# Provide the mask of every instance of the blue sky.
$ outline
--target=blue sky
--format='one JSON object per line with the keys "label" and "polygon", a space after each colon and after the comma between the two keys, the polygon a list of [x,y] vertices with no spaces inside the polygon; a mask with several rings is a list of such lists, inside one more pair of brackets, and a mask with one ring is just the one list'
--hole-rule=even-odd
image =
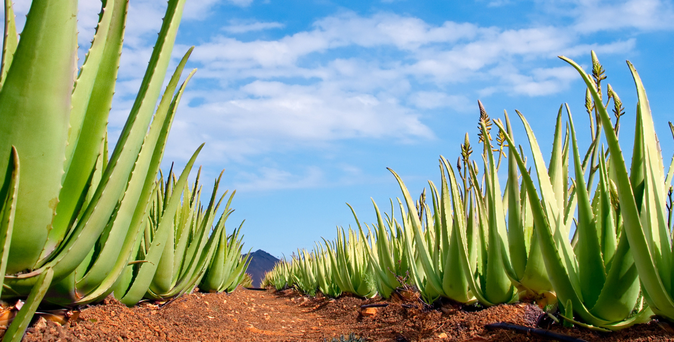
{"label": "blue sky", "polygon": [[[190,45],[196,46],[188,66],[199,69],[184,94],[167,147],[164,169],[173,161],[182,166],[201,142],[207,143],[197,162],[204,166],[204,184],[209,184],[224,167],[223,187],[237,191],[228,228],[233,229],[244,219],[245,248],[263,249],[278,257],[299,248],[309,248],[322,237],[334,239],[336,226],[355,225],[346,201],[353,205],[363,222],[375,220],[370,197],[386,209],[390,198],[401,196],[395,180],[385,167],[390,167],[401,175],[414,195],[419,193],[429,179],[438,181],[438,155],[456,160],[465,132],[469,133],[475,150],[477,143],[478,98],[482,101],[491,117],[498,118],[519,108],[529,120],[548,154],[555,116],[561,103],[569,102],[583,146],[587,146],[587,116],[583,108],[584,88],[578,74],[556,56],[569,56],[589,70],[591,49],[596,51],[607,72],[608,80],[625,104],[627,114],[621,119],[623,148],[630,151],[636,101],[634,87],[625,60],[633,62],[645,83],[667,166],[674,150],[667,122],[673,120],[670,89],[674,78],[674,5],[671,1],[649,0],[611,1],[578,0],[552,1],[427,1],[393,0],[372,1],[286,0],[188,0],[174,53],[174,65]],[[140,83],[164,12],[165,1],[131,0],[125,45],[110,123],[111,137],[120,131]],[[92,35],[100,2],[91,0],[80,0],[80,44],[86,46]],[[19,26],[30,1],[15,1]],[[512,116],[517,141],[525,143],[521,122]]]}

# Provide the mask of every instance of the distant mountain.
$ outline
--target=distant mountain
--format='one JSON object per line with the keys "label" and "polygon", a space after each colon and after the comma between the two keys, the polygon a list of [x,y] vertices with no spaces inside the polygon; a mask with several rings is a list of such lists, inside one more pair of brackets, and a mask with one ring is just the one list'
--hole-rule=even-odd
{"label": "distant mountain", "polygon": [[266,272],[270,271],[279,260],[273,256],[263,250],[259,249],[251,254],[251,261],[246,273],[250,274],[253,281],[253,287],[260,287],[262,281]]}

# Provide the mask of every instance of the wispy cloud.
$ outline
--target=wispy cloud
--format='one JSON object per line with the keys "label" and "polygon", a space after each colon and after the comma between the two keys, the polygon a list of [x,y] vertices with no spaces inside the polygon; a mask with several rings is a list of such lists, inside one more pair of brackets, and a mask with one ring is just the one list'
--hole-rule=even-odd
{"label": "wispy cloud", "polygon": [[323,171],[316,167],[307,167],[303,174],[296,174],[280,169],[268,167],[261,167],[258,173],[253,174],[249,173],[243,173],[238,176],[244,180],[234,184],[238,191],[264,191],[286,189],[294,189],[311,188],[322,185],[324,181]]}
{"label": "wispy cloud", "polygon": [[250,6],[253,2],[253,0],[228,0],[226,1],[236,6],[245,7],[246,7]]}
{"label": "wispy cloud", "polygon": [[[674,12],[670,3],[653,0],[610,2],[590,0],[570,0],[562,4],[569,8],[567,21],[508,28],[453,21],[432,23],[413,16],[380,11],[366,16],[347,11],[317,19],[304,30],[290,31],[278,39],[243,39],[241,34],[287,28],[282,22],[251,19],[225,21],[196,47],[191,59],[200,69],[184,96],[167,151],[168,159],[187,159],[200,142],[207,142],[201,163],[246,162],[247,158],[269,152],[316,148],[354,139],[382,139],[401,144],[435,139],[434,130],[425,123],[426,111],[443,108],[453,116],[472,109],[475,98],[499,94],[518,96],[545,96],[565,90],[576,77],[572,69],[557,64],[556,56],[562,54],[573,57],[592,49],[604,54],[631,51],[637,45],[634,37],[598,43],[585,39],[591,33],[622,28],[653,30],[674,28]],[[109,121],[112,132],[121,129],[146,67],[165,9],[165,2],[138,0],[130,3],[129,16],[114,107]],[[246,176],[240,186],[261,189],[314,186],[323,180],[320,169],[308,169],[301,175],[287,173],[279,168],[268,168]],[[92,0],[84,0],[80,2],[81,18],[79,22],[81,43],[91,39],[100,4]],[[203,20],[224,4],[215,0],[189,1],[185,8],[186,22]],[[18,0],[15,6],[19,18],[28,10],[27,0]],[[250,6],[253,0],[229,0],[226,4],[243,7]],[[488,1],[489,5],[506,5],[509,1]],[[187,47],[177,46],[175,57]],[[550,11],[555,5],[542,5]]]}
{"label": "wispy cloud", "polygon": [[595,0],[577,0],[577,6],[573,11],[578,19],[574,28],[580,32],[589,33],[600,31],[625,29],[626,28],[633,28],[646,31],[663,30],[670,30],[674,29],[674,5],[671,1],[651,0],[637,0],[617,1]]}
{"label": "wispy cloud", "polygon": [[411,94],[409,100],[411,104],[420,109],[430,109],[450,107],[458,111],[462,112],[474,107],[467,97],[463,95],[450,95],[444,92],[436,91],[421,91]]}
{"label": "wispy cloud", "polygon": [[273,29],[283,28],[285,25],[281,23],[277,22],[261,22],[257,21],[248,23],[235,21],[230,21],[230,25],[222,27],[222,30],[228,33],[235,34],[251,32]]}
{"label": "wispy cloud", "polygon": [[[450,21],[435,26],[415,17],[386,13],[363,16],[348,12],[316,20],[310,30],[296,32],[277,39],[242,40],[218,33],[196,48],[192,60],[202,66],[196,79],[217,81],[217,90],[209,87],[210,97],[199,90],[188,91],[184,100],[198,99],[193,106],[180,108],[187,118],[180,119],[180,137],[197,136],[207,144],[208,155],[219,160],[243,160],[249,155],[266,153],[273,149],[305,148],[350,139],[384,139],[401,142],[419,141],[434,137],[433,130],[424,124],[422,112],[429,109],[446,108],[455,114],[472,109],[473,98],[501,93],[529,96],[545,96],[567,89],[575,75],[569,67],[549,66],[559,53],[574,54],[589,48],[574,31],[562,27],[546,26],[515,29],[504,29]],[[619,41],[595,45],[591,47],[608,53],[632,48],[635,41]],[[222,32],[279,26],[278,23],[257,22],[224,26]],[[349,54],[356,49],[387,52],[383,54]]]}
{"label": "wispy cloud", "polygon": [[[383,93],[376,95],[360,92],[348,92],[334,88],[331,84],[309,85],[289,85],[279,82],[255,81],[240,88],[238,93],[226,101],[216,98],[206,98],[204,103],[196,107],[181,107],[181,117],[176,119],[176,126],[172,133],[180,136],[178,145],[183,145],[190,136],[207,142],[205,158],[217,160],[240,159],[247,155],[291,149],[301,146],[310,148],[344,139],[387,139],[401,143],[412,140],[433,138],[433,131],[421,122],[418,113],[403,106],[396,97]],[[199,96],[199,92],[186,93],[186,101]],[[184,155],[190,151],[181,151]]]}

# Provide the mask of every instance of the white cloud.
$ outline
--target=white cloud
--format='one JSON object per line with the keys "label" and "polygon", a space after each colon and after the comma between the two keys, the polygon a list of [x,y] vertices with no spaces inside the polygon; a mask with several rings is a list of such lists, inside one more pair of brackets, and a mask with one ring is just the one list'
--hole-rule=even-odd
{"label": "white cloud", "polygon": [[[314,148],[350,139],[384,139],[401,142],[417,141],[435,137],[432,130],[424,124],[422,112],[429,109],[448,108],[460,112],[471,110],[474,98],[500,93],[530,96],[544,96],[565,90],[576,76],[568,67],[559,67],[556,56],[562,53],[586,52],[591,48],[609,53],[633,49],[634,40],[589,45],[579,43],[580,39],[573,30],[552,26],[504,29],[448,21],[436,26],[417,18],[389,13],[380,13],[367,17],[348,12],[317,20],[310,30],[296,32],[277,39],[246,41],[226,36],[222,32],[234,32],[277,27],[278,23],[252,22],[230,23],[209,40],[195,49],[192,60],[201,66],[196,80],[207,79],[217,84],[206,90],[188,90],[183,101],[202,98],[191,107],[183,105],[173,133],[181,143],[168,147],[180,156],[188,156],[192,151],[183,147],[208,142],[203,156],[214,161],[232,160],[245,161],[248,156],[275,151]],[[348,55],[351,49],[386,52]],[[489,86],[475,86],[484,82]]]}
{"label": "white cloud", "polygon": [[228,0],[228,2],[236,6],[245,7],[250,6],[253,2],[253,0]]}
{"label": "white cloud", "polygon": [[623,54],[634,49],[636,46],[636,38],[631,38],[626,40],[620,40],[606,44],[580,44],[561,50],[560,54],[568,57],[585,56],[588,52],[592,50],[599,54],[614,54],[618,53]]}
{"label": "white cloud", "polygon": [[450,95],[444,92],[432,91],[421,91],[413,93],[408,100],[417,108],[421,109],[450,108],[462,112],[467,110],[471,107],[469,99],[464,95]]}
{"label": "white cloud", "polygon": [[349,12],[339,15],[325,18],[318,21],[313,25],[317,28],[314,32],[319,32],[329,41],[332,48],[353,44],[365,47],[370,47],[386,45],[393,45],[404,50],[415,49],[423,45],[434,43],[450,43],[465,39],[472,39],[475,35],[478,27],[473,24],[465,23],[445,22],[442,26],[434,27],[415,17],[404,17],[396,14],[386,13],[380,13],[368,18],[359,16],[354,13]]}
{"label": "white cloud", "polygon": [[281,23],[277,22],[253,22],[249,23],[233,21],[230,21],[229,25],[222,28],[223,31],[234,34],[243,33],[273,29],[283,28],[285,25]]}
{"label": "white cloud", "polygon": [[508,5],[512,3],[512,1],[508,0],[492,0],[494,1],[489,1],[487,5],[489,7],[500,7]]}
{"label": "white cloud", "polygon": [[213,13],[212,9],[220,0],[200,0],[198,1],[187,1],[184,8],[183,13],[183,18],[193,20],[203,20],[209,17]]}
{"label": "white cloud", "polygon": [[[201,142],[208,142],[200,158],[200,162],[246,161],[247,157],[272,151],[315,148],[350,139],[381,139],[401,143],[435,138],[433,132],[423,121],[424,110],[446,108],[461,112],[474,108],[472,99],[499,93],[533,96],[545,96],[566,89],[576,75],[569,67],[559,66],[555,56],[562,54],[572,57],[593,49],[599,53],[622,53],[635,49],[636,38],[599,44],[585,43],[583,33],[611,29],[603,18],[593,21],[581,15],[573,28],[558,26],[524,26],[518,29],[507,29],[453,21],[433,24],[412,16],[385,12],[362,16],[349,11],[316,20],[309,29],[290,33],[278,39],[242,40],[235,34],[284,28],[281,22],[251,21],[229,21],[198,45],[190,60],[201,68],[186,94],[175,121],[167,154],[168,159],[186,160]],[[119,130],[125,119],[146,68],[165,10],[165,3],[152,0],[136,0],[130,3],[128,23],[110,126],[113,131]],[[622,20],[618,25],[649,29],[666,27],[671,21],[671,6],[652,0],[645,0],[644,8],[636,8],[632,1],[613,4],[597,12],[620,16],[631,11],[636,12],[634,20]],[[271,168],[250,176],[241,186],[272,189],[286,183],[296,187],[309,186],[321,180],[320,170],[308,170],[301,176]],[[94,32],[98,0],[81,0],[81,39]],[[189,1],[185,9],[185,18],[199,20],[209,16],[218,4],[216,0]],[[600,2],[579,0],[578,8],[591,9],[599,6]],[[17,14],[27,11],[26,0],[16,2]],[[229,0],[230,4],[245,7],[253,0]],[[176,46],[174,58],[184,52],[185,46]],[[645,19],[650,16],[655,19],[650,23]]]}
{"label": "white cloud", "polygon": [[[292,149],[297,147],[312,148],[345,139],[363,138],[368,139],[385,139],[401,143],[421,139],[433,138],[433,132],[421,122],[418,113],[405,107],[395,98],[383,93],[376,96],[366,93],[344,91],[326,84],[306,85],[289,85],[279,82],[255,81],[241,87],[238,92],[224,93],[206,98],[206,102],[194,108],[183,105],[172,132],[173,140],[181,143],[169,147],[182,157],[192,152],[188,149],[183,151],[180,145],[191,145],[203,141],[207,142],[204,158],[215,160],[241,160],[247,155],[263,153],[272,150],[278,151]],[[187,92],[184,98],[185,103],[200,96],[199,92]]]}
{"label": "white cloud", "polygon": [[241,182],[236,182],[234,185],[237,191],[261,191],[285,189],[293,189],[310,188],[320,186],[324,181],[324,176],[322,171],[317,167],[306,167],[304,174],[300,175],[296,175],[284,170],[268,167],[263,167],[259,169],[257,174],[247,173],[241,173],[238,177],[245,179]]}
{"label": "white cloud", "polygon": [[580,32],[587,33],[609,30],[615,30],[627,28],[634,28],[647,31],[658,30],[670,30],[674,29],[674,6],[671,1],[651,0],[638,0],[616,1],[594,0],[577,0],[577,6],[573,11],[578,19],[574,28]]}

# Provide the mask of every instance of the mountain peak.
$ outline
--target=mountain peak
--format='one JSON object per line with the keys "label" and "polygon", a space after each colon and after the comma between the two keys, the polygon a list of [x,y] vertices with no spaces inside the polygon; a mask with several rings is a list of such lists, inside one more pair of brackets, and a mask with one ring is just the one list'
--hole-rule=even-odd
{"label": "mountain peak", "polygon": [[[250,253],[251,257],[251,261],[248,268],[246,273],[250,274],[253,281],[253,286],[258,287],[260,286],[266,272],[270,271],[279,260],[279,259],[273,256],[267,252],[259,248],[256,252]],[[243,255],[246,256],[247,254]]]}

